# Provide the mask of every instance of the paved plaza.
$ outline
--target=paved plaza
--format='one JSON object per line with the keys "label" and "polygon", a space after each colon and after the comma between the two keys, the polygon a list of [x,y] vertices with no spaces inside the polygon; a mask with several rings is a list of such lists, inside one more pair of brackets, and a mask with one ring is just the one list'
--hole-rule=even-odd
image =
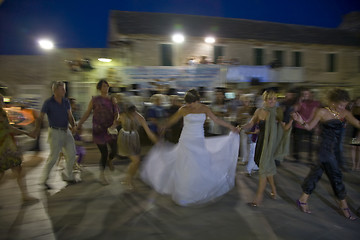
{"label": "paved plaza", "polygon": [[[129,159],[120,159],[115,162],[115,170],[106,172],[110,185],[102,186],[98,181],[99,171],[98,162],[99,154],[95,146],[87,147],[87,154],[81,172],[82,183],[68,186],[61,179],[62,163],[54,167],[49,183],[54,189],[44,190],[39,184],[40,175],[48,153],[46,150],[35,156],[30,152],[25,152],[23,164],[30,193],[40,201],[24,206],[20,199],[20,193],[11,171],[7,171],[0,185],[0,239],[81,239],[166,240],[193,240],[282,239],[347,239],[360,239],[360,219],[353,221],[346,220],[341,214],[325,174],[310,199],[310,207],[313,213],[307,214],[300,212],[295,203],[301,192],[300,185],[309,170],[310,165],[306,162],[295,163],[289,160],[282,163],[275,178],[279,195],[276,200],[270,198],[269,186],[262,205],[254,209],[246,204],[252,200],[257,188],[258,175],[247,176],[244,172],[245,166],[238,165],[235,188],[217,201],[201,207],[179,207],[167,196],[159,195],[140,180],[136,180],[136,190],[130,191],[120,183],[125,174]],[[360,172],[344,172],[344,180],[348,193],[348,201],[351,209],[360,218]]]}

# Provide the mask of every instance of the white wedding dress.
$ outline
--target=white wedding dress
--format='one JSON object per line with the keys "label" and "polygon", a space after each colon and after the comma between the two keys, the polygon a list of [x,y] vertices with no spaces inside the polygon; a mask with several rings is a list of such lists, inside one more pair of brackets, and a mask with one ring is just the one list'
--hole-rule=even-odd
{"label": "white wedding dress", "polygon": [[203,204],[213,200],[221,196],[234,187],[239,145],[239,135],[235,132],[225,136],[205,138],[203,124],[207,117],[203,112],[199,114],[189,114],[184,117],[184,124],[180,138],[179,143],[175,145],[170,143],[160,142],[153,147],[145,158],[140,171],[140,175],[143,181],[152,187],[158,192],[162,194],[169,194],[176,203],[183,206],[187,206]]}

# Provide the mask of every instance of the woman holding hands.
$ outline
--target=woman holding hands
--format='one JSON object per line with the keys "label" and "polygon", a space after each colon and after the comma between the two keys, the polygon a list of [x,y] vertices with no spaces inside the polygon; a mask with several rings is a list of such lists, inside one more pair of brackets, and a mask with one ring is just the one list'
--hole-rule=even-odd
{"label": "woman holding hands", "polygon": [[[90,101],[87,109],[78,123],[78,127],[76,128],[81,128],[83,123],[87,120],[91,113],[93,113],[92,125],[93,141],[97,145],[99,150],[101,154],[100,167],[101,168],[100,175],[100,180],[101,184],[106,185],[108,184],[104,173],[106,165],[109,165],[110,169],[113,169],[111,162],[116,154],[116,136],[111,135],[108,131],[108,128],[116,126],[118,117],[118,113],[117,106],[113,102],[111,98],[108,94],[109,88],[109,83],[105,79],[101,79],[97,84],[96,88],[100,93],[100,95],[92,97]],[[112,152],[108,153],[108,145],[110,148]]]}
{"label": "woman holding hands", "polygon": [[156,135],[150,130],[144,117],[140,113],[136,111],[136,106],[130,103],[124,103],[124,110],[119,116],[119,121],[122,127],[119,132],[117,141],[118,151],[119,155],[126,156],[130,158],[131,162],[128,168],[126,179],[122,183],[128,186],[130,190],[134,189],[133,179],[139,167],[140,163],[140,155],[141,151],[140,138],[138,133],[138,129],[141,125],[145,131],[150,140],[156,143],[157,139]]}
{"label": "woman holding hands", "polygon": [[356,218],[352,216],[346,200],[346,191],[343,183],[341,170],[339,165],[341,161],[340,146],[341,148],[341,132],[346,121],[353,125],[353,126],[360,129],[360,121],[355,118],[350,111],[346,110],[346,107],[350,100],[348,92],[340,89],[334,89],[328,93],[327,99],[328,101],[328,106],[320,109],[316,112],[314,117],[310,122],[305,122],[299,113],[292,114],[293,119],[305,127],[305,129],[310,130],[314,128],[320,122],[322,128],[321,135],[321,140],[319,148],[317,164],[313,167],[308,175],[305,179],[302,185],[303,193],[297,201],[297,205],[302,212],[311,213],[307,203],[310,196],[324,172],[328,177],[335,195],[339,201],[340,208],[344,216],[348,219],[355,220]]}
{"label": "woman holding hands", "polygon": [[249,122],[240,128],[243,129],[248,130],[255,125],[258,124],[260,130],[257,141],[254,158],[256,163],[259,167],[259,173],[260,175],[258,188],[254,199],[249,205],[256,208],[262,201],[267,182],[269,182],[271,189],[271,196],[274,200],[277,194],[274,180],[274,176],[276,173],[276,167],[275,160],[282,160],[282,158],[288,154],[289,144],[290,129],[293,121],[292,120],[287,123],[282,122],[283,114],[281,108],[276,107],[277,99],[276,93],[272,90],[263,92],[264,107],[257,109]]}
{"label": "woman holding hands", "polygon": [[226,136],[213,137],[207,138],[204,137],[204,123],[207,117],[213,120],[215,123],[225,127],[234,132],[239,133],[238,129],[230,124],[216,117],[210,108],[200,102],[200,97],[198,93],[195,89],[190,89],[185,96],[185,106],[181,107],[170,119],[165,127],[169,127],[183,117],[184,124],[178,144],[173,145],[162,143],[155,145],[148,154],[141,169],[141,178],[158,192],[162,194],[169,194],[176,203],[182,206],[189,206],[207,203],[216,199],[230,190],[235,185],[235,173],[236,169],[239,144],[239,135],[232,133]]}

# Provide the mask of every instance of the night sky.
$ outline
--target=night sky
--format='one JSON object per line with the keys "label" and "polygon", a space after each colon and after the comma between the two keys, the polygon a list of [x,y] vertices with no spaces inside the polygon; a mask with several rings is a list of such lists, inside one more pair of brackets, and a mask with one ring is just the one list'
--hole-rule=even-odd
{"label": "night sky", "polygon": [[108,28],[108,18],[110,10],[171,13],[249,19],[332,28],[336,28],[341,22],[344,15],[352,11],[360,11],[360,0],[272,0],[236,0],[232,1],[208,0],[106,0],[100,1],[94,0],[0,0],[0,54],[41,54],[36,41],[42,37],[47,37],[53,40],[58,48],[105,48]]}

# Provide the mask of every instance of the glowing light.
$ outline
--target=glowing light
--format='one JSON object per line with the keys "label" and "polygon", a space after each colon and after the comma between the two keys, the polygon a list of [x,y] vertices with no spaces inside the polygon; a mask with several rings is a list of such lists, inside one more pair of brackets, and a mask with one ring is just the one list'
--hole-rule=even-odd
{"label": "glowing light", "polygon": [[52,41],[47,39],[43,39],[38,41],[39,45],[42,49],[49,50],[53,49],[54,47],[54,45]]}
{"label": "glowing light", "polygon": [[98,61],[103,62],[111,62],[112,60],[113,59],[105,58],[98,58]]}
{"label": "glowing light", "polygon": [[206,37],[205,40],[206,43],[215,43],[215,38],[213,37]]}
{"label": "glowing light", "polygon": [[185,39],[183,35],[181,34],[175,34],[172,36],[172,40],[177,43],[181,43],[184,42]]}

